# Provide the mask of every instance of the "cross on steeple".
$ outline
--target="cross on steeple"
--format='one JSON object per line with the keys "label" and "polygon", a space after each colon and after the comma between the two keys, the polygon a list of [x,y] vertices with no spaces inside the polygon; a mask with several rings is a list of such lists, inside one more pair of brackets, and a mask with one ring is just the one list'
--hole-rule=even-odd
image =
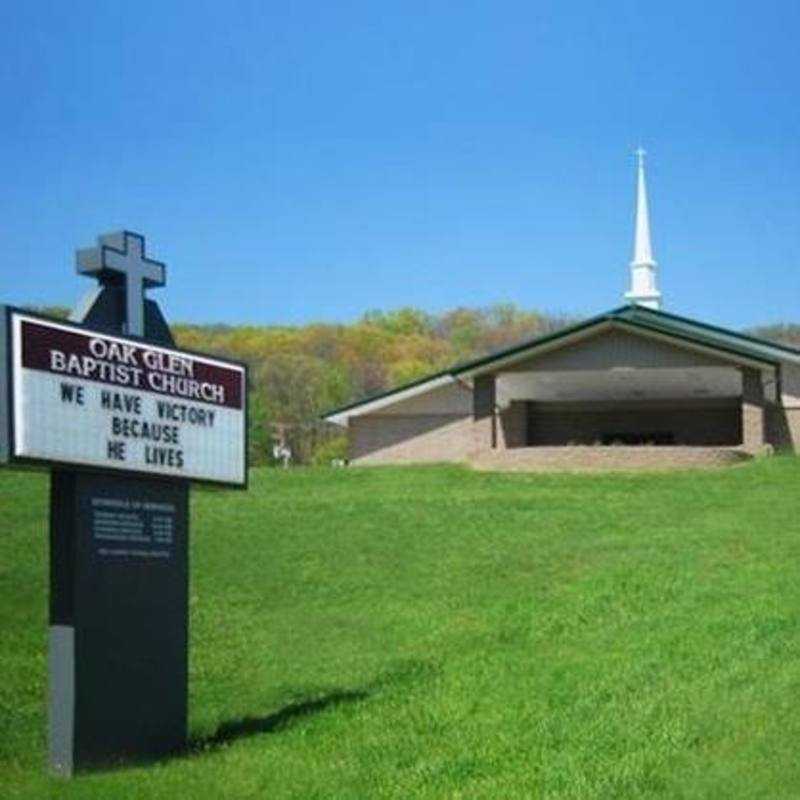
{"label": "cross on steeple", "polygon": [[77,273],[93,275],[104,285],[121,285],[125,287],[126,307],[126,334],[136,336],[144,336],[144,304],[146,288],[163,286],[165,282],[165,264],[145,257],[145,241],[143,236],[126,230],[98,236],[98,247],[77,250],[76,255]]}

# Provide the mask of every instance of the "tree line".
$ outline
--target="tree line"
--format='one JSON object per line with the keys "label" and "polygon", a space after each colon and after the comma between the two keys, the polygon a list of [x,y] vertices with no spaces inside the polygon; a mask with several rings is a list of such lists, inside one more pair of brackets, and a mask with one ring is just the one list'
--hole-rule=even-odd
{"label": "tree line", "polygon": [[545,334],[571,323],[572,319],[522,309],[512,304],[498,304],[478,309],[461,308],[434,315],[415,308],[368,312],[351,324],[314,323],[300,326],[243,326],[178,324],[171,327],[179,347],[240,359],[249,365],[250,458],[253,464],[269,463],[276,434],[284,431],[296,461],[303,463],[326,463],[345,454],[345,443],[341,430],[320,421],[324,413],[362,397],[377,394],[465,360],[496,350],[534,336]]}
{"label": "tree line", "polygon": [[[314,323],[296,326],[212,325],[176,324],[171,327],[178,347],[241,360],[249,365],[249,443],[251,464],[270,464],[276,436],[284,435],[298,463],[329,463],[331,459],[345,456],[345,440],[340,429],[320,421],[325,412],[360,398],[388,390],[466,360],[472,359],[577,322],[575,318],[523,309],[514,304],[504,303],[481,308],[457,308],[436,315],[409,307],[388,311],[372,310],[350,324]],[[750,329],[747,333],[800,347],[800,324],[777,324]],[[54,316],[65,317],[69,311],[58,306],[38,310]]]}

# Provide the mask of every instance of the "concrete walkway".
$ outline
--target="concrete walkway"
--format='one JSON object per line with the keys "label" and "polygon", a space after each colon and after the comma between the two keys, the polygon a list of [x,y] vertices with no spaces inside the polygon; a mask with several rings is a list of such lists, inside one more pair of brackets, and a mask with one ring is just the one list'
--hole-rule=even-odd
{"label": "concrete walkway", "polygon": [[498,450],[477,454],[469,460],[474,469],[504,471],[605,471],[648,470],[728,466],[741,463],[753,457],[739,447],[643,446],[549,446],[517,448],[506,450]]}

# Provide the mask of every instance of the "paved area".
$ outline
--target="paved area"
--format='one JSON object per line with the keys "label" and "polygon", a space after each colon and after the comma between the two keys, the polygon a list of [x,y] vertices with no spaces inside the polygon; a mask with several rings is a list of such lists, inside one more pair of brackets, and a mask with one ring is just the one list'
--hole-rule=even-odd
{"label": "paved area", "polygon": [[543,446],[510,449],[478,454],[469,460],[475,469],[505,471],[619,471],[649,469],[665,469],[730,466],[749,460],[752,456],[739,448],[718,447],[644,446],[569,446],[551,447]]}

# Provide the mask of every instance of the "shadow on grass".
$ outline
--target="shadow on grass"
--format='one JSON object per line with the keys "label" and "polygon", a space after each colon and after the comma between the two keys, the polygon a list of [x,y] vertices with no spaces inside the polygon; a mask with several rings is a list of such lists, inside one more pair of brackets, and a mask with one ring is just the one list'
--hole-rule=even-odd
{"label": "shadow on grass", "polygon": [[247,717],[222,723],[214,734],[210,736],[190,739],[185,750],[177,755],[192,755],[208,751],[246,737],[274,732],[285,729],[300,720],[339,705],[355,702],[365,699],[370,695],[367,691],[357,690],[353,691],[335,691],[316,699],[294,702],[269,715],[258,717]]}
{"label": "shadow on grass", "polygon": [[388,670],[378,676],[364,688],[351,690],[335,689],[324,694],[293,702],[272,713],[262,716],[249,716],[234,720],[223,722],[212,735],[190,738],[185,745],[171,752],[148,756],[143,754],[129,756],[81,771],[110,771],[188,758],[211,753],[217,749],[242,739],[286,730],[301,720],[335,707],[364,700],[387,687],[399,688],[411,683],[424,682],[437,676],[440,671],[439,666],[428,662],[411,659],[397,661],[390,665]]}
{"label": "shadow on grass", "polygon": [[427,680],[439,673],[438,667],[427,662],[410,659],[396,662],[385,672],[363,689],[349,690],[333,690],[319,697],[293,702],[270,714],[260,717],[247,717],[222,723],[213,735],[190,739],[185,748],[175,756],[190,756],[210,751],[243,738],[284,730],[302,719],[340,705],[361,701],[388,685],[398,685]]}
{"label": "shadow on grass", "polygon": [[202,737],[192,737],[183,746],[168,752],[147,755],[143,753],[120,756],[113,760],[81,767],[78,771],[82,773],[109,772],[185,759],[212,753],[217,749],[244,738],[285,730],[302,719],[343,704],[356,702],[367,698],[371,692],[363,690],[334,690],[320,697],[293,702],[270,714],[263,716],[250,716],[222,723],[213,735]]}

